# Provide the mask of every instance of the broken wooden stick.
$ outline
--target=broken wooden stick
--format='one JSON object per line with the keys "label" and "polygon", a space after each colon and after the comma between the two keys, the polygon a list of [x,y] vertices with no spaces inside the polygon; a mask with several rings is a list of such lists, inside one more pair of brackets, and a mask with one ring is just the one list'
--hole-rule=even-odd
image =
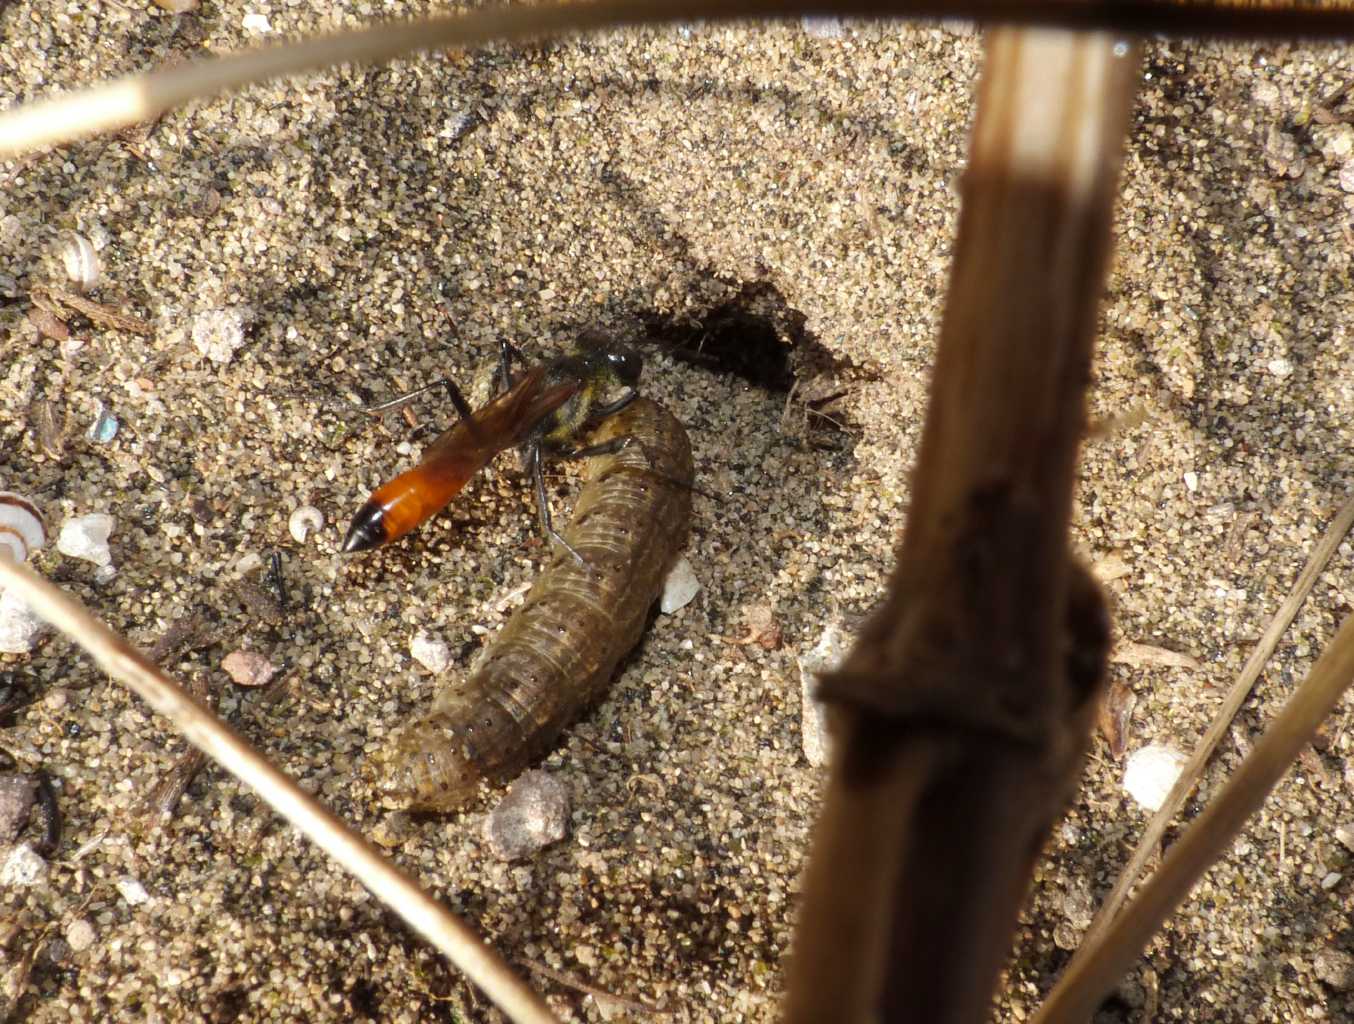
{"label": "broken wooden stick", "polygon": [[1104,601],[1088,572],[1072,562],[1067,532],[1098,303],[1107,262],[1115,184],[1138,71],[1137,47],[1104,36],[999,29],[989,37],[951,282],[908,522],[889,594],[841,670],[824,681],[823,696],[837,705],[843,729],[809,866],[793,961],[787,1021],[984,1021],[1036,856],[1075,783],[1095,711],[1109,639]]}

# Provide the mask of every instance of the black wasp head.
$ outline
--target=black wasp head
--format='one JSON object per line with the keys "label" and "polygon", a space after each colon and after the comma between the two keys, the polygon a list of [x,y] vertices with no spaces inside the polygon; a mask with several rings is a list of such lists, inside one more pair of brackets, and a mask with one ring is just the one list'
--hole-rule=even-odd
{"label": "black wasp head", "polygon": [[639,381],[643,368],[643,359],[641,354],[635,350],[621,345],[611,345],[605,352],[605,358],[611,371],[620,382],[633,388]]}

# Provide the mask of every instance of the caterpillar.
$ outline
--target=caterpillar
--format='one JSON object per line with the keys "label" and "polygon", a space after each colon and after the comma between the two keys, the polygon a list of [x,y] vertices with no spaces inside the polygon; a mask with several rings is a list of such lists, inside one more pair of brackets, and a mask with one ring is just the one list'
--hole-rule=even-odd
{"label": "caterpillar", "polygon": [[562,731],[603,695],[620,661],[637,643],[667,571],[685,545],[690,523],[694,470],[687,432],[672,414],[651,400],[640,397],[602,423],[592,438],[594,445],[628,437],[629,443],[619,451],[593,459],[572,520],[562,536],[583,561],[558,548],[524,601],[466,678],[439,693],[429,713],[401,731],[369,761],[369,774],[386,807],[450,812],[474,797],[482,781],[504,782],[548,752]]}

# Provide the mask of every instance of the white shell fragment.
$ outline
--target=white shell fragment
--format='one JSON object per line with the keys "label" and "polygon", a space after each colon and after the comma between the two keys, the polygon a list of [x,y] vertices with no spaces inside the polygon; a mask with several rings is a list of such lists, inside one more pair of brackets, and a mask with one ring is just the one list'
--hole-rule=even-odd
{"label": "white shell fragment", "polygon": [[524,774],[513,784],[501,802],[485,820],[484,836],[495,856],[504,861],[520,860],[567,836],[572,806],[570,791],[564,784],[545,771],[535,770]]}
{"label": "white shell fragment", "polygon": [[17,493],[8,491],[0,491],[0,557],[8,557],[15,561],[24,561],[45,544],[46,538],[45,524],[37,507],[32,501]]}
{"label": "white shell fragment", "polygon": [[700,590],[700,584],[688,559],[684,556],[677,560],[665,579],[659,601],[660,610],[664,614],[671,614],[688,604]]}
{"label": "white shell fragment", "polygon": [[223,364],[230,362],[236,351],[245,343],[245,328],[254,313],[248,306],[236,306],[203,311],[194,318],[191,329],[192,343],[199,353],[216,363]]}
{"label": "white shell fragment", "polygon": [[410,654],[418,662],[434,674],[440,674],[448,668],[451,662],[451,652],[447,644],[420,631],[410,640]]}
{"label": "white shell fragment", "polygon": [[310,505],[304,505],[295,509],[291,514],[288,521],[288,530],[293,539],[299,543],[304,543],[310,533],[319,531],[324,525],[325,520],[320,510]]}
{"label": "white shell fragment", "polygon": [[57,542],[58,550],[67,556],[91,562],[100,566],[110,565],[112,558],[108,540],[115,524],[114,518],[109,514],[96,513],[72,518],[63,523]]}
{"label": "white shell fragment", "polygon": [[1123,782],[1124,789],[1139,805],[1154,813],[1160,808],[1181,774],[1186,760],[1185,755],[1172,747],[1160,744],[1153,744],[1142,748],[1130,755],[1126,767]]}
{"label": "white shell fragment", "polygon": [[147,903],[150,899],[148,892],[139,880],[129,877],[123,877],[116,882],[116,888],[123,899],[131,906],[137,906]]}
{"label": "white shell fragment", "polygon": [[101,264],[93,243],[87,238],[74,232],[66,232],[61,239],[60,254],[68,279],[76,290],[83,293],[96,287],[101,275]]}
{"label": "white shell fragment", "polygon": [[840,666],[851,646],[851,637],[839,623],[830,623],[815,646],[797,659],[800,673],[802,711],[801,730],[802,746],[806,759],[815,767],[825,767],[830,760],[832,740],[827,706],[817,699],[816,693],[820,676],[835,670]]}
{"label": "white shell fragment", "polygon": [[10,591],[0,590],[0,653],[23,654],[30,652],[47,627],[45,621],[38,617],[22,599]]}
{"label": "white shell fragment", "polygon": [[242,686],[251,687],[263,686],[270,682],[276,673],[276,669],[265,656],[257,652],[237,650],[227,655],[220,665],[231,677],[233,681]]}

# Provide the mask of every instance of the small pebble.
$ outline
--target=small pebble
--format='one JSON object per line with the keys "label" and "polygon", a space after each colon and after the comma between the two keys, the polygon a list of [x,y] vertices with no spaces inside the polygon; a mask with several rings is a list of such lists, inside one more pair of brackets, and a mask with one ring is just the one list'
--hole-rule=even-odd
{"label": "small pebble", "polygon": [[1270,360],[1267,364],[1267,368],[1272,375],[1280,379],[1284,379],[1290,376],[1293,372],[1293,364],[1288,359],[1280,357]]}
{"label": "small pebble", "polygon": [[270,682],[276,673],[276,669],[264,655],[254,651],[236,650],[227,655],[220,665],[238,685],[249,687],[263,686]]}
{"label": "small pebble", "polygon": [[1342,190],[1347,193],[1354,193],[1354,159],[1343,164],[1339,173],[1339,184]]}
{"label": "small pebble", "polygon": [[1290,135],[1275,127],[1271,127],[1266,138],[1265,147],[1265,159],[1271,171],[1278,177],[1295,179],[1301,177],[1305,169],[1305,162],[1297,141]]}
{"label": "small pebble", "polygon": [[9,844],[14,842],[27,825],[37,795],[38,783],[37,778],[31,775],[17,772],[0,773],[0,844]]}
{"label": "small pebble", "polygon": [[124,900],[131,906],[139,906],[149,901],[149,894],[139,880],[129,877],[123,877],[116,882],[116,888]]}
{"label": "small pebble", "polygon": [[815,767],[824,767],[830,762],[832,742],[829,708],[815,696],[821,675],[837,670],[850,649],[852,638],[840,623],[831,623],[826,629],[815,646],[797,659],[800,675],[802,717],[801,732],[803,751],[808,762]]}
{"label": "small pebble", "polygon": [[72,518],[63,523],[57,542],[58,550],[67,556],[91,562],[101,566],[110,564],[112,558],[108,540],[116,522],[111,515],[97,513]]}
{"label": "small pebble", "polygon": [[244,306],[207,310],[200,313],[194,318],[191,329],[192,343],[201,354],[216,363],[223,364],[230,362],[236,351],[245,343],[245,326],[252,317],[252,309]]}
{"label": "small pebble", "polygon": [[683,555],[673,566],[664,581],[659,603],[661,612],[665,614],[671,614],[688,604],[700,590],[701,586],[688,559]]}
{"label": "small pebble", "polygon": [[1349,851],[1354,852],[1354,827],[1347,825],[1336,826],[1334,834],[1336,839]]}
{"label": "small pebble", "polygon": [[1343,877],[1341,873],[1332,871],[1328,873],[1322,878],[1321,883],[1322,889],[1328,891],[1332,890],[1339,885]]}
{"label": "small pebble", "polygon": [[0,869],[0,888],[10,888],[31,886],[43,882],[48,876],[50,868],[46,860],[37,853],[32,845],[26,842],[13,846]]}
{"label": "small pebble", "polygon": [[414,659],[434,674],[440,674],[448,668],[451,662],[451,653],[449,645],[442,641],[434,639],[420,630],[410,641],[410,653]]}
{"label": "small pebble", "polygon": [[1181,774],[1186,759],[1184,755],[1175,749],[1166,745],[1152,744],[1137,750],[1128,759],[1123,780],[1123,788],[1138,804],[1153,813],[1160,808]]}
{"label": "small pebble", "polygon": [[241,27],[247,32],[260,35],[270,33],[272,29],[269,19],[266,15],[258,13],[248,13],[242,18]]}
{"label": "small pebble", "polygon": [[157,5],[168,12],[174,14],[181,14],[190,12],[197,9],[199,5],[199,0],[154,0]]}
{"label": "small pebble", "polygon": [[370,833],[372,840],[385,849],[394,849],[406,842],[414,833],[413,821],[406,811],[394,811],[381,819],[372,829]]}
{"label": "small pebble", "polygon": [[96,933],[92,924],[86,918],[76,918],[68,924],[65,933],[65,940],[73,952],[78,953],[90,948],[96,940]]}
{"label": "small pebble", "polygon": [[501,802],[485,820],[484,837],[496,857],[504,861],[522,859],[567,836],[571,811],[571,796],[566,786],[547,772],[535,770],[524,774],[513,784]]}
{"label": "small pebble", "polygon": [[1354,954],[1344,950],[1328,948],[1317,953],[1313,963],[1313,973],[1320,981],[1339,992],[1347,992],[1354,988]]}
{"label": "small pebble", "polygon": [[1199,478],[1197,473],[1193,471],[1188,471],[1183,474],[1184,482],[1189,493],[1193,494],[1198,491],[1199,483]]}
{"label": "small pebble", "polygon": [[47,624],[16,594],[0,589],[0,653],[23,654],[30,652],[43,632],[47,629]]}
{"label": "small pebble", "polygon": [[288,526],[289,532],[294,540],[298,543],[304,543],[310,533],[319,531],[324,526],[324,518],[320,510],[310,505],[304,505],[295,509],[289,517]]}
{"label": "small pebble", "polygon": [[1267,80],[1262,80],[1255,85],[1252,92],[1253,99],[1259,104],[1269,106],[1276,104],[1280,98],[1279,88],[1274,83]]}

